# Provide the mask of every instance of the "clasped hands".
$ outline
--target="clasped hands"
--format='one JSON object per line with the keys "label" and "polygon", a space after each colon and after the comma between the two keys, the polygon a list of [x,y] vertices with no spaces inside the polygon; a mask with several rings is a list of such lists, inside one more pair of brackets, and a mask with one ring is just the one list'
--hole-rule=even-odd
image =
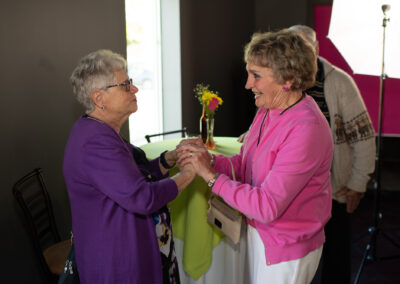
{"label": "clasped hands", "polygon": [[201,138],[183,139],[176,148],[177,158],[177,165],[180,170],[192,170],[206,181],[209,180],[215,176],[215,172],[211,163],[212,159],[212,155],[208,151],[203,142]]}

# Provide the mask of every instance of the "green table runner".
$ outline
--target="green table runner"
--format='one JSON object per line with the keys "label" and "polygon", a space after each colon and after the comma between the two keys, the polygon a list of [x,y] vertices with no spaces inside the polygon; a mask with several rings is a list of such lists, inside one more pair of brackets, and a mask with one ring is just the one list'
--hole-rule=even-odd
{"label": "green table runner", "polygon": [[[174,237],[178,238],[184,241],[183,254],[182,262],[185,270],[192,278],[196,280],[202,276],[207,270],[211,264],[212,260],[212,249],[219,244],[224,235],[207,223],[208,198],[211,192],[203,179],[197,176],[188,187],[173,201],[169,205],[171,211],[172,225]],[[181,139],[172,139],[146,144],[140,147],[145,151],[148,159],[152,159],[158,157],[160,153],[166,150],[173,150],[179,143]],[[216,145],[216,149],[209,152],[230,156],[239,153],[241,145],[235,138],[229,137],[215,137]],[[176,174],[178,170],[176,167],[170,170],[170,175]]]}

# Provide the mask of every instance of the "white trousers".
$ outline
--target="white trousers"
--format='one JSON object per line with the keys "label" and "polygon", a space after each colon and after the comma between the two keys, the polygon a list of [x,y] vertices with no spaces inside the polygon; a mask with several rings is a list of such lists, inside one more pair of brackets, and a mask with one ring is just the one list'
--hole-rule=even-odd
{"label": "white trousers", "polygon": [[316,272],[322,252],[322,246],[319,248],[311,252],[302,258],[267,266],[266,263],[264,245],[256,229],[249,225],[247,228],[247,262],[248,266],[246,270],[246,277],[249,279],[244,283],[255,284],[264,284],[268,283],[279,284],[309,284],[312,280]]}

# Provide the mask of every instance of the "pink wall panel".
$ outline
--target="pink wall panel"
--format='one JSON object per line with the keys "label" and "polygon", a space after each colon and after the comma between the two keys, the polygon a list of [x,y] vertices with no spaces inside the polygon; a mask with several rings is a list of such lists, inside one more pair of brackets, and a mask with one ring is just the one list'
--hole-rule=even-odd
{"label": "pink wall panel", "polygon": [[[331,14],[331,5],[314,6],[314,25],[320,46],[320,55],[335,65],[349,73],[354,79],[360,91],[372,120],[376,132],[378,132],[379,93],[379,87],[380,81],[378,76],[376,76],[353,74],[352,70],[332,43],[327,37],[328,33]],[[382,133],[388,136],[400,136],[400,79],[386,78],[382,122]]]}

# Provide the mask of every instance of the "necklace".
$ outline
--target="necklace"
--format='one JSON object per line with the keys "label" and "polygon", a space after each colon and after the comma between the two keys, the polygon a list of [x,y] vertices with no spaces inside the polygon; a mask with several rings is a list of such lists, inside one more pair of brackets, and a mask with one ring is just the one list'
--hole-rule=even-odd
{"label": "necklace", "polygon": [[269,112],[269,110],[267,110],[263,118],[263,120],[260,126],[258,138],[257,145],[258,147],[260,140],[261,136],[261,132],[266,118]]}
{"label": "necklace", "polygon": [[[262,129],[265,122],[265,120],[269,112],[269,109],[268,109],[265,114],[263,118],[262,122],[260,126],[258,138],[257,145],[258,146],[260,142]],[[297,104],[305,97],[305,93],[302,93],[301,97],[294,103],[283,110],[280,114],[281,115],[289,109],[291,108]]]}
{"label": "necklace", "polygon": [[300,98],[294,103],[283,110],[280,114],[281,115],[289,109],[296,105],[297,104],[305,97],[305,93],[303,92]]}

